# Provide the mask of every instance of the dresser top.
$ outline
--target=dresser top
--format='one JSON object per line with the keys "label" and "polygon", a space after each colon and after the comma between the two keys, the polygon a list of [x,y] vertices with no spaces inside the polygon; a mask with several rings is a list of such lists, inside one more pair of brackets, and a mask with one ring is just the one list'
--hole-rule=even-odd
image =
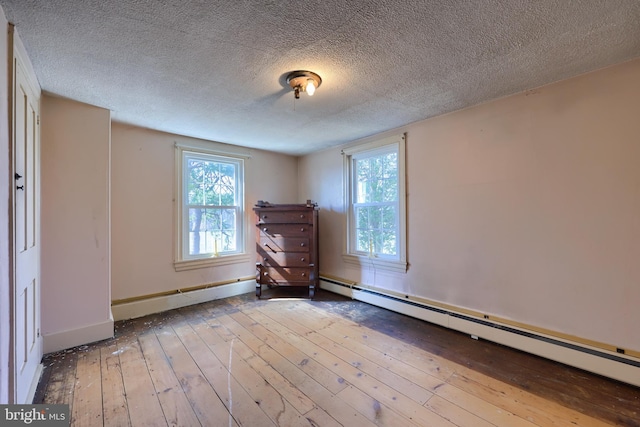
{"label": "dresser top", "polygon": [[298,210],[319,209],[317,203],[316,203],[308,199],[306,204],[273,204],[269,202],[265,201],[259,200],[255,205],[253,209],[256,210],[270,209],[279,210]]}

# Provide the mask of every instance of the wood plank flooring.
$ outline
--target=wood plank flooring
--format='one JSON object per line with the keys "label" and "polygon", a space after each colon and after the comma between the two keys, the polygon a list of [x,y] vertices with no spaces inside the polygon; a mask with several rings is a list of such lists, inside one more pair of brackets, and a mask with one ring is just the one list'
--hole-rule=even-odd
{"label": "wood plank flooring", "polygon": [[477,341],[459,333],[320,290],[313,301],[302,298],[279,298],[293,295],[297,290],[268,290],[260,301],[250,294],[116,323],[116,336],[109,340],[44,356],[45,368],[33,403],[70,403],[74,426],[348,426],[512,427],[583,426],[640,426],[640,389],[485,341]]}

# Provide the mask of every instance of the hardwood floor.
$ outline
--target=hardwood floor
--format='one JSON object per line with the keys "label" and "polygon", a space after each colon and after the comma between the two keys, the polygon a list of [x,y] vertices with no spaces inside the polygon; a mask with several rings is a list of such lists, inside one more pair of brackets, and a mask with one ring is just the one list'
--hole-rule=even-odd
{"label": "hardwood floor", "polygon": [[640,389],[524,353],[465,335],[324,291],[318,292],[315,300],[280,298],[277,290],[265,292],[261,301],[251,294],[211,302],[128,321],[117,322],[115,339],[44,356],[44,372],[33,403],[70,403],[73,425],[78,426],[282,426],[473,426],[640,426]]}

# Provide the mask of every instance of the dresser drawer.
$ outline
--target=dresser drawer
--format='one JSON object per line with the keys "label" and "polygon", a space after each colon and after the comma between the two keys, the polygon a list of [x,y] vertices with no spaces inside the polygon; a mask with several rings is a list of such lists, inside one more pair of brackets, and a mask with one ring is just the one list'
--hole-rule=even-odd
{"label": "dresser drawer", "polygon": [[279,252],[309,252],[309,244],[310,240],[309,238],[295,237],[286,237],[276,236],[274,237],[262,234],[259,238],[259,244],[261,248],[268,252],[274,253]]}
{"label": "dresser drawer", "polygon": [[308,267],[311,263],[311,258],[309,253],[301,252],[279,252],[273,253],[272,251],[266,250],[262,247],[257,248],[258,258],[259,262],[266,267],[271,266]]}
{"label": "dresser drawer", "polygon": [[312,230],[312,226],[305,224],[260,224],[258,225],[260,232],[266,235],[272,236],[295,237],[308,237]]}
{"label": "dresser drawer", "polygon": [[266,212],[262,211],[258,213],[258,223],[261,224],[284,223],[312,223],[312,212],[306,211],[272,211]]}
{"label": "dresser drawer", "polygon": [[309,267],[305,268],[299,267],[262,267],[262,276],[261,280],[264,284],[272,281],[279,282],[283,281],[286,282],[304,282],[308,283],[311,269]]}

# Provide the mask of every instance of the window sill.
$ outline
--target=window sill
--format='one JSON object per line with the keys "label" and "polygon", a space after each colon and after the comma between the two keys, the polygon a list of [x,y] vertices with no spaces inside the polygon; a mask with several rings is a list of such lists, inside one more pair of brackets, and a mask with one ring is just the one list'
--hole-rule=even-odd
{"label": "window sill", "polygon": [[216,266],[234,264],[242,263],[251,261],[252,257],[248,254],[239,254],[237,255],[232,255],[197,259],[191,260],[182,260],[174,262],[174,268],[176,272],[205,268]]}
{"label": "window sill", "polygon": [[361,267],[368,267],[372,266],[378,269],[401,273],[406,273],[407,269],[407,262],[405,261],[385,260],[373,257],[373,258],[348,254],[343,254],[343,262]]}

